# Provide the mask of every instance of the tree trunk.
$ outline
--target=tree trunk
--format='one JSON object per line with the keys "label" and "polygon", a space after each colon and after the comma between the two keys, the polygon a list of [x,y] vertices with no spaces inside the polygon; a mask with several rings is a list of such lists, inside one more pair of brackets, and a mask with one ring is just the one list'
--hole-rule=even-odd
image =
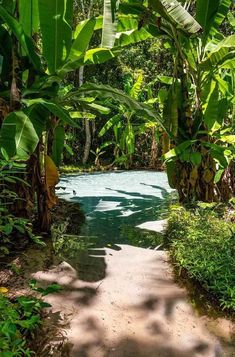
{"label": "tree trunk", "polygon": [[228,202],[235,194],[235,190],[234,169],[232,166],[226,169],[219,183],[215,183],[214,179],[216,171],[216,166],[214,160],[207,153],[202,159],[202,163],[198,166],[193,166],[190,163],[177,161],[175,165],[173,177],[174,187],[178,192],[180,202],[184,203],[197,201],[208,202]]}
{"label": "tree trunk", "polygon": [[[85,132],[86,138],[85,143],[83,156],[82,163],[85,164],[86,164],[89,158],[90,151],[91,145],[91,132],[90,123],[88,119],[86,117],[84,121],[85,127]],[[82,66],[79,70],[79,86],[81,86],[83,84],[84,80],[84,66]]]}
{"label": "tree trunk", "polygon": [[157,157],[158,151],[156,137],[156,129],[157,128],[153,127],[152,132],[152,137],[151,154],[150,167],[154,169],[157,167]]}
{"label": "tree trunk", "polygon": [[90,152],[91,144],[91,135],[90,124],[88,119],[85,119],[85,126],[86,140],[84,149],[83,160],[82,159],[83,164],[86,164],[88,160]]}

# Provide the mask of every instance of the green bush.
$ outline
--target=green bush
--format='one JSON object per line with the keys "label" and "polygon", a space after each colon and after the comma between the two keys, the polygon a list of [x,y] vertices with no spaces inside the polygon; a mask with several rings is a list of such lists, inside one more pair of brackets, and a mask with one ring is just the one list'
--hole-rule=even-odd
{"label": "green bush", "polygon": [[[28,357],[36,354],[30,348],[30,342],[34,336],[35,331],[42,323],[41,313],[43,308],[51,307],[51,305],[33,296],[21,296],[11,301],[5,294],[8,289],[1,287],[0,290],[0,357]],[[38,287],[36,280],[32,280],[29,285],[32,290],[37,291],[42,297],[61,290],[61,286],[57,284],[52,284],[44,288]],[[2,294],[2,290],[6,290],[6,292]]]}
{"label": "green bush", "polygon": [[26,356],[31,356],[32,352],[28,346],[29,335],[33,333],[37,327],[41,324],[40,312],[42,308],[49,305],[33,297],[25,297],[23,296],[18,298],[14,301],[10,301],[7,297],[0,293],[0,355],[3,357]]}
{"label": "green bush", "polygon": [[235,237],[234,224],[227,222],[221,218],[213,211],[200,208],[192,210],[187,210],[182,207],[173,207],[169,219],[166,234],[171,256],[180,274],[182,270],[186,271],[189,277],[197,280],[205,288],[217,298],[221,307],[235,310]]}
{"label": "green bush", "polygon": [[4,150],[1,148],[0,155],[0,256],[8,255],[11,251],[11,248],[18,244],[20,240],[32,240],[36,243],[43,244],[39,237],[33,234],[32,225],[28,219],[18,217],[11,213],[13,207],[20,198],[15,191],[16,186],[20,183],[29,186],[21,177],[24,177],[25,169],[25,164],[17,162],[9,158]]}

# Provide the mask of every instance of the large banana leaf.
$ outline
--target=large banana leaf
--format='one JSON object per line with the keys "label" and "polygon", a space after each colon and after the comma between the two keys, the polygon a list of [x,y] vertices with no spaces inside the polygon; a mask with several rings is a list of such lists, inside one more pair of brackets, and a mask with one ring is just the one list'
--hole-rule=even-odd
{"label": "large banana leaf", "polygon": [[60,68],[68,56],[70,52],[72,41],[72,22],[73,0],[38,0],[39,10],[40,26],[42,35],[42,39],[43,53],[45,58],[47,62],[49,72],[52,74],[56,72],[58,68]]}
{"label": "large banana leaf", "polygon": [[31,61],[36,69],[40,70],[41,66],[40,58],[37,54],[34,44],[31,38],[25,35],[22,25],[12,16],[5,10],[3,6],[0,5],[0,16],[2,19],[7,25],[13,33],[28,56],[30,61]]}
{"label": "large banana leaf", "polygon": [[196,5],[196,19],[200,24],[202,27],[204,31],[204,36],[206,37],[209,33],[213,34],[219,27],[223,21],[227,13],[232,2],[231,0],[197,0]]}
{"label": "large banana leaf", "polygon": [[5,119],[2,125],[0,136],[1,136],[0,141],[0,146],[5,149],[9,156],[17,155],[23,158],[27,158],[30,154],[34,152],[38,143],[39,139],[35,129],[28,115],[21,111],[17,111],[19,112],[14,112],[9,114]]}
{"label": "large banana leaf", "polygon": [[35,33],[38,31],[39,21],[38,4],[38,0],[19,0],[19,20],[21,24],[26,35],[30,37]]}
{"label": "large banana leaf", "polygon": [[66,61],[65,65],[58,71],[58,75],[63,77],[64,76],[69,72],[73,71],[81,67],[82,66],[90,64],[101,64],[114,57],[117,52],[111,51],[110,49],[104,48],[95,48],[87,51],[81,55],[77,57],[78,58],[74,61],[70,61],[70,60]]}
{"label": "large banana leaf", "polygon": [[94,28],[96,23],[95,17],[85,21],[79,24],[76,29],[74,37],[75,38],[68,58],[69,60],[74,61],[78,59],[78,57],[82,55],[87,49],[92,36],[94,32]]}
{"label": "large banana leaf", "polygon": [[112,51],[106,48],[94,48],[96,49],[91,49],[86,52],[84,58],[84,64],[100,64],[105,62],[114,57],[115,57],[114,51]]}
{"label": "large banana leaf", "polygon": [[145,28],[144,27],[139,30],[133,30],[127,31],[123,33],[118,33],[116,37],[115,44],[116,47],[122,47],[139,42],[143,41],[149,38],[152,38],[152,34]]}
{"label": "large banana leaf", "polygon": [[235,50],[235,35],[232,35],[227,37],[218,43],[215,47],[207,56],[201,63],[201,66],[206,69],[208,69],[215,65],[222,65],[224,60],[227,60],[228,58],[229,53]]}
{"label": "large banana leaf", "polygon": [[200,24],[202,27],[204,31],[208,32],[208,30],[211,26],[211,24],[215,15],[217,12],[220,2],[220,0],[212,0],[214,1],[208,0],[197,0],[196,3],[196,19]]}
{"label": "large banana leaf", "polygon": [[112,48],[114,44],[115,40],[117,24],[117,22],[115,18],[115,12],[116,2],[118,1],[108,0],[104,0],[103,20],[102,37],[101,43],[101,47],[106,48]]}
{"label": "large banana leaf", "polygon": [[153,119],[160,123],[161,126],[165,129],[160,116],[155,110],[151,108],[147,105],[139,102],[129,96],[125,93],[119,90],[107,85],[103,85],[93,84],[89,83],[84,85],[77,90],[73,95],[71,92],[71,95],[77,96],[81,94],[90,95],[95,97],[99,97],[103,99],[107,99],[108,98],[125,105],[126,107],[143,115],[144,117]]}
{"label": "large banana leaf", "polygon": [[187,11],[177,0],[149,0],[149,8],[154,10],[159,13],[162,17],[166,19],[166,20],[187,33],[194,34],[201,30],[201,26],[200,25]]}
{"label": "large banana leaf", "polygon": [[45,108],[56,117],[60,118],[64,123],[72,126],[77,127],[78,126],[76,122],[73,120],[65,109],[59,105],[51,101],[45,100],[41,98],[37,98],[39,99],[31,99],[27,100],[25,99],[21,101],[26,104],[28,107],[38,105],[42,106]]}

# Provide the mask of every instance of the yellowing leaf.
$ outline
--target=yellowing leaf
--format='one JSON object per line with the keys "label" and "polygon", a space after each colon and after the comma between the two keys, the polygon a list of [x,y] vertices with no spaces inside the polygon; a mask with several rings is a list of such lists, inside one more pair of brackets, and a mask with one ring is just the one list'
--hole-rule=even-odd
{"label": "yellowing leaf", "polygon": [[5,287],[0,287],[0,294],[4,294],[8,293],[9,289],[8,289]]}
{"label": "yellowing leaf", "polygon": [[46,182],[47,186],[56,186],[56,185],[59,181],[59,174],[57,170],[57,168],[55,164],[51,158],[47,155],[45,157],[45,164]]}
{"label": "yellowing leaf", "polygon": [[50,208],[57,204],[57,198],[55,194],[55,187],[56,185],[59,181],[59,174],[56,166],[52,159],[47,155],[45,157],[45,172],[46,180],[47,200],[47,206]]}

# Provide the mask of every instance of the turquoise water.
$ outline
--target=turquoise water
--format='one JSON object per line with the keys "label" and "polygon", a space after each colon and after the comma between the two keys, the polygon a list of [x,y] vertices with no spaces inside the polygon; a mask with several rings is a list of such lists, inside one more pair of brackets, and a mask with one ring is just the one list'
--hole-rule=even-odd
{"label": "turquoise water", "polygon": [[119,243],[128,243],[133,245],[148,246],[155,244],[153,241],[156,234],[136,228],[137,225],[150,221],[161,219],[167,214],[169,202],[172,190],[168,184],[166,174],[162,172],[144,171],[117,171],[115,172],[71,175],[67,175],[62,178],[59,184],[60,189],[57,192],[59,197],[70,201],[79,203],[86,216],[86,221],[81,230],[81,235],[97,246],[113,245]]}

